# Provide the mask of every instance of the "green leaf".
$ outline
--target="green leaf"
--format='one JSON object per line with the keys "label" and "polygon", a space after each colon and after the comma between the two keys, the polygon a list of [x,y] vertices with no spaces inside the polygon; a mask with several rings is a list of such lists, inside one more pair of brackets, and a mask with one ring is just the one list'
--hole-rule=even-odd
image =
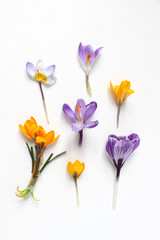
{"label": "green leaf", "polygon": [[66,153],[66,151],[63,152],[57,155],[53,158],[51,160],[51,158],[53,155],[53,153],[51,154],[44,164],[40,170],[40,173],[42,173],[42,172],[47,165],[54,160],[62,155]]}
{"label": "green leaf", "polygon": [[33,147],[31,147],[31,150],[27,142],[26,143],[30,156],[31,156],[32,163],[32,167],[33,167],[34,159],[33,151]]}

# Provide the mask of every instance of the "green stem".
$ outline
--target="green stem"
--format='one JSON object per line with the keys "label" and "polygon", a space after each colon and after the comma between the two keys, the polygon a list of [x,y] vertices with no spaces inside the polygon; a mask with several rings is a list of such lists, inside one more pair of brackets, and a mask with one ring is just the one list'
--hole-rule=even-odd
{"label": "green stem", "polygon": [[92,92],[89,82],[89,75],[86,75],[86,84],[87,92],[90,97],[92,96]]}

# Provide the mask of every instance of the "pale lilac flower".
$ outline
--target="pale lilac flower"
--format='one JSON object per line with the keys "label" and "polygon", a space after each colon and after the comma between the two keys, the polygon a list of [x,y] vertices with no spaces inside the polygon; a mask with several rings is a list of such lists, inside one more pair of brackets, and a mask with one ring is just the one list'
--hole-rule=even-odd
{"label": "pale lilac flower", "polygon": [[128,158],[139,145],[140,143],[140,139],[138,135],[134,133],[126,137],[127,136],[119,137],[118,137],[114,135],[110,135],[108,136],[108,140],[106,146],[106,150],[110,158],[114,164],[116,168],[117,172],[116,177],[115,188],[113,202],[113,206],[115,209],[118,189],[118,182],[120,174],[121,169],[125,162]]}
{"label": "pale lilac flower", "polygon": [[99,122],[97,121],[91,121],[87,122],[89,119],[94,113],[97,108],[97,104],[96,102],[92,102],[86,105],[85,101],[82,99],[78,99],[75,107],[75,111],[72,110],[68,104],[64,104],[62,110],[63,108],[64,113],[73,121],[71,125],[72,126],[72,130],[79,133],[80,134],[79,145],[82,145],[83,129],[86,128],[93,128],[97,126]]}
{"label": "pale lilac flower", "polygon": [[92,94],[91,88],[89,84],[89,74],[100,52],[103,47],[101,47],[97,49],[94,51],[93,47],[91,45],[87,45],[85,46],[81,44],[83,43],[80,43],[78,50],[78,52],[80,60],[81,63],[86,75],[86,85],[88,94],[91,96]]}
{"label": "pale lilac flower", "polygon": [[45,68],[44,65],[43,61],[41,60],[39,60],[36,65],[36,66],[31,63],[32,62],[27,62],[26,65],[26,70],[29,76],[33,79],[39,82],[42,82],[47,85],[53,85],[55,83],[56,79],[55,75],[54,77],[55,65],[51,65]]}
{"label": "pale lilac flower", "polygon": [[45,113],[48,124],[49,122],[48,115],[45,101],[44,94],[42,88],[42,84],[40,83],[43,83],[49,86],[53,85],[55,83],[56,79],[55,75],[54,77],[55,65],[51,65],[45,68],[42,60],[39,60],[36,65],[36,66],[31,63],[32,62],[27,62],[26,65],[26,71],[30,78],[37,81],[39,84],[42,97],[44,108]]}

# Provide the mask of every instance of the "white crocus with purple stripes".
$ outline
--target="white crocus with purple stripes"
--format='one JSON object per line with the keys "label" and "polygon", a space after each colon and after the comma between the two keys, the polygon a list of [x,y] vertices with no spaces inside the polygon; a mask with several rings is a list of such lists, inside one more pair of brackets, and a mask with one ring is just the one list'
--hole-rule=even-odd
{"label": "white crocus with purple stripes", "polygon": [[108,136],[108,140],[106,146],[106,151],[108,154],[113,163],[116,168],[117,172],[116,175],[116,179],[114,188],[113,203],[113,207],[115,210],[117,197],[118,189],[118,182],[120,174],[121,169],[125,162],[128,158],[139,145],[140,143],[140,139],[138,135],[134,133],[126,137],[127,136],[119,137],[115,136],[117,135],[110,135]]}
{"label": "white crocus with purple stripes", "polygon": [[45,101],[44,94],[42,88],[42,83],[46,84],[46,85],[50,86],[54,84],[56,80],[56,79],[55,75],[54,77],[55,65],[51,65],[45,68],[42,60],[39,60],[36,65],[36,67],[33,63],[29,62],[26,63],[26,71],[30,78],[37,81],[39,84],[42,97],[44,108],[45,113],[48,124],[49,122],[48,115]]}

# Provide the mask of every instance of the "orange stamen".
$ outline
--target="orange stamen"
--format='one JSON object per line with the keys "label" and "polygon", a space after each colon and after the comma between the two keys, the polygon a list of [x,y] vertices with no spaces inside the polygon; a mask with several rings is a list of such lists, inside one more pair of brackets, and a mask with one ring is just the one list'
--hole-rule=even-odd
{"label": "orange stamen", "polygon": [[89,64],[91,57],[90,53],[87,57],[86,62],[88,64]]}
{"label": "orange stamen", "polygon": [[37,73],[39,77],[39,69],[37,69]]}
{"label": "orange stamen", "polygon": [[77,106],[78,114],[80,122],[82,120],[80,114],[80,108],[82,108],[82,106],[78,105]]}

